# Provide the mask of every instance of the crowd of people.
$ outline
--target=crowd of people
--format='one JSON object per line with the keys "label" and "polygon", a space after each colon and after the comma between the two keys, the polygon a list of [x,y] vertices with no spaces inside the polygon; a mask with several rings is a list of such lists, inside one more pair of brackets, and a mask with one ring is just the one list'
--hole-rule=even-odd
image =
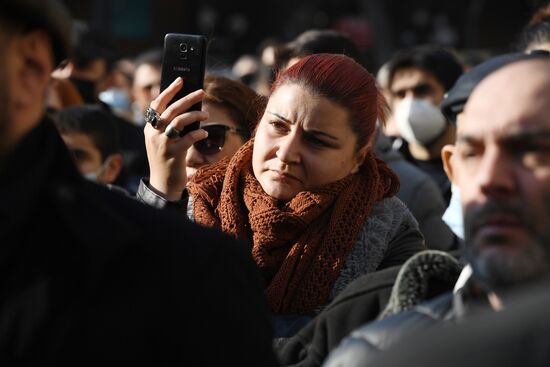
{"label": "crowd of people", "polygon": [[[225,74],[207,69],[203,88],[173,101],[184,82],[180,77],[161,91],[162,49],[150,49],[130,58],[115,58],[112,45],[91,29],[75,22],[59,0],[4,0],[0,8],[0,188],[7,194],[0,208],[0,365],[99,365],[109,361],[137,365],[342,366],[475,365],[546,365],[550,360],[546,346],[546,307],[550,286],[550,4],[539,8],[511,45],[512,49],[465,68],[458,51],[430,43],[399,50],[377,70],[367,70],[351,37],[330,29],[309,29],[287,43],[274,45],[269,65],[246,54]],[[172,134],[197,121],[201,127],[184,134]]]}

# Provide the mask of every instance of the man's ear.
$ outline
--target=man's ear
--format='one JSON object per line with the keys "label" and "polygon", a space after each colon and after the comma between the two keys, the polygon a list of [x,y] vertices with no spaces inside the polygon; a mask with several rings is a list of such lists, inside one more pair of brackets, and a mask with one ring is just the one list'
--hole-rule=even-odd
{"label": "man's ear", "polygon": [[17,36],[17,42],[15,42],[15,51],[17,57],[15,63],[14,84],[12,90],[12,98],[14,98],[15,106],[18,109],[26,108],[30,106],[42,106],[36,101],[43,101],[50,79],[50,74],[54,68],[51,42],[50,38],[46,32],[41,30],[37,30],[26,33]]}
{"label": "man's ear", "polygon": [[101,178],[103,182],[108,183],[112,183],[116,180],[120,173],[122,169],[123,165],[123,158],[121,154],[117,153],[109,155],[107,165],[104,170]]}
{"label": "man's ear", "polygon": [[443,167],[450,181],[453,182],[453,157],[455,146],[451,144],[444,145],[441,151],[441,156],[443,163]]}

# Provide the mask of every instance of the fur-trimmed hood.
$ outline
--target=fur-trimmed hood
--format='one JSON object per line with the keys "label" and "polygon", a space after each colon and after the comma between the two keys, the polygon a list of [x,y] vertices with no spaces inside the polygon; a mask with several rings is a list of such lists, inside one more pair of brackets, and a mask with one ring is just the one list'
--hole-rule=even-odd
{"label": "fur-trimmed hood", "polygon": [[416,254],[403,264],[399,272],[395,283],[392,289],[391,295],[387,305],[377,318],[382,319],[389,316],[411,308],[425,301],[446,291],[452,290],[459,276],[463,266],[455,257],[446,252],[435,250],[427,250]]}

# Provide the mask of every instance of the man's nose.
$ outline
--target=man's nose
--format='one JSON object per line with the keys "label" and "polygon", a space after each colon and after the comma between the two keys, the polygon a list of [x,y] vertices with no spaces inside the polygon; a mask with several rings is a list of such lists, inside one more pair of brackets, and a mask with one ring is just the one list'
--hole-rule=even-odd
{"label": "man's nose", "polygon": [[482,159],[482,163],[479,167],[476,173],[479,190],[485,195],[493,197],[506,196],[514,193],[517,188],[516,175],[517,165],[513,159],[505,152],[497,148],[493,148],[486,151]]}

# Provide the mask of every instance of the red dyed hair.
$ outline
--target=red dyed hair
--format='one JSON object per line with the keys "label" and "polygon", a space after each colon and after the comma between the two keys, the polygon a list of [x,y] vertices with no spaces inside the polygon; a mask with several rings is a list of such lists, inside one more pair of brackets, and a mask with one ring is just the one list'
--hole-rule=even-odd
{"label": "red dyed hair", "polygon": [[282,85],[291,83],[305,86],[312,92],[344,107],[348,112],[351,127],[357,137],[357,150],[372,142],[375,136],[377,119],[382,125],[385,121],[388,106],[386,101],[377,86],[375,77],[362,66],[351,58],[340,54],[314,54],[305,57],[290,67],[279,73],[271,89],[271,94]]}

